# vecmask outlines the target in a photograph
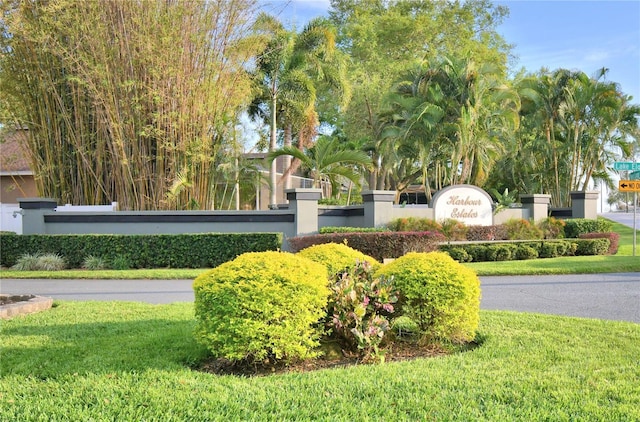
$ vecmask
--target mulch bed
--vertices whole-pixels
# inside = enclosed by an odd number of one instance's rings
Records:
[[[370,359],[366,360],[359,356],[342,351],[341,353],[328,353],[320,357],[288,363],[278,362],[268,359],[262,362],[257,363],[242,361],[233,362],[223,358],[211,359],[200,363],[195,369],[199,371],[220,375],[251,376],[266,376],[276,374],[309,372],[318,370],[363,365],[376,364],[375,360]],[[414,343],[406,342],[397,342],[384,349],[384,362],[404,361],[419,358],[430,358],[449,355],[454,352],[437,345],[420,346]]]

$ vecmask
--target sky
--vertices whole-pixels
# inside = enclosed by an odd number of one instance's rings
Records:
[[[497,29],[507,42],[514,45],[512,52],[516,57],[514,71],[523,67],[532,73],[543,67],[553,70],[559,68],[582,71],[591,76],[604,67],[609,69],[606,79],[620,84],[621,91],[633,97],[633,103],[640,104],[640,0],[608,1],[578,1],[513,0],[509,1],[494,1],[494,3],[507,6],[511,13]],[[295,24],[299,29],[311,18],[328,14],[329,0],[259,0],[270,13],[280,13],[281,20],[288,25]]]

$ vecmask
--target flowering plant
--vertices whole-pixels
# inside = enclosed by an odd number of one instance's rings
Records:
[[[359,351],[366,360],[372,357],[382,361],[383,357],[379,349],[385,334],[391,328],[386,316],[394,312],[393,304],[397,302],[398,296],[394,290],[392,277],[374,277],[371,265],[367,262],[358,262],[355,267],[341,274],[337,275],[335,284],[333,285],[329,303],[330,314],[329,327],[345,344],[351,351]]]

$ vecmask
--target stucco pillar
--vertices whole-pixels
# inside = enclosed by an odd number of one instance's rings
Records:
[[[529,218],[536,222],[544,219],[548,217],[549,207],[551,196],[544,194],[524,194],[519,196],[520,197],[520,201],[525,209],[527,209],[529,214]]]
[[[597,203],[599,196],[599,191],[574,191],[570,193],[572,204],[572,218],[578,218],[597,219]]]
[[[393,218],[393,204],[395,200],[396,192],[394,191],[371,190],[369,191],[364,191],[361,193],[364,205],[364,226],[373,228],[383,226],[389,223]]]
[[[57,201],[49,198],[18,198],[19,205],[22,211],[22,234],[46,234],[47,232],[44,217],[45,214],[54,211],[57,207]]]
[[[285,190],[286,197],[289,202],[289,210],[295,213],[294,231],[296,236],[318,232],[318,202],[323,192],[319,189],[310,189],[296,188]]]

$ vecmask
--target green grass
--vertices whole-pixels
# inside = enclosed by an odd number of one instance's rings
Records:
[[[166,305],[114,302],[59,302],[52,310],[2,322],[2,354],[0,362],[0,421],[133,420],[183,421],[188,420],[322,420],[331,421],[402,420],[473,421],[546,420],[617,421],[640,420],[640,324],[507,312],[481,311],[480,348],[450,356],[410,361],[250,378],[212,375],[191,370],[190,366],[204,357],[205,351],[193,341],[193,304],[183,303]]]
[[[18,271],[7,269],[3,269],[0,273],[0,278],[27,279],[157,279],[161,279],[165,280],[174,279],[193,279],[208,269],[144,269],[122,270],[85,270],[79,269],[50,272],[44,271]]]
[[[464,265],[472,269],[479,275],[537,275],[570,274],[606,273],[621,272],[640,272],[640,258],[631,256],[593,256],[565,257],[519,261],[482,262],[476,263],[464,263]]]

